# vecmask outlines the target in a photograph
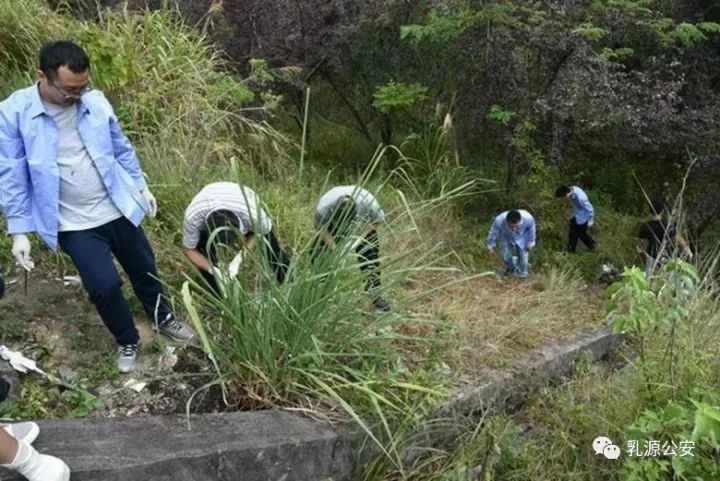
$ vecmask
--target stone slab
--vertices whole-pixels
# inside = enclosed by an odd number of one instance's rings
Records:
[[[262,411],[191,416],[191,431],[187,426],[186,417],[162,417],[154,416],[117,419],[52,420],[39,422],[41,434],[35,444],[38,450],[63,458],[72,469],[72,481],[241,481],[341,481],[351,478],[357,455],[357,446],[349,435],[344,435],[327,425],[302,416],[282,411]],[[5,472],[1,478],[16,481],[23,479]]]

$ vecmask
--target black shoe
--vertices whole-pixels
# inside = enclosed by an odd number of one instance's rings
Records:
[[[382,311],[387,312],[391,311],[391,306],[389,302],[383,298],[382,297],[378,297],[373,300],[373,306],[378,310]]]

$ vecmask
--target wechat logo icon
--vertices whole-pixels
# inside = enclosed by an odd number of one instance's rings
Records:
[[[612,440],[606,437],[601,436],[594,439],[592,445],[593,450],[596,455],[603,455],[606,459],[615,460],[619,458],[621,453],[620,449],[617,445],[613,444]]]

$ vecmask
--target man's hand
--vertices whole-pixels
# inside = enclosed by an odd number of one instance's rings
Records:
[[[689,245],[686,245],[684,249],[684,253],[688,260],[692,260],[693,257],[693,253]]]
[[[148,214],[153,218],[157,215],[157,203],[156,199],[149,189],[146,189],[140,192],[148,205]]]
[[[31,245],[27,236],[23,234],[13,235],[13,243],[11,251],[17,262],[17,263],[27,271],[34,269],[34,263],[30,260]]]
[[[589,228],[593,227],[594,223],[594,219],[590,219],[587,224],[588,229]]]
[[[487,246],[487,250],[488,248],[489,253],[494,254],[494,250],[495,250],[494,246]]]

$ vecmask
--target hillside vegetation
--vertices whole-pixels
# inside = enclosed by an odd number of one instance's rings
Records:
[[[362,479],[507,480],[709,480],[718,479],[720,420],[718,381],[717,229],[718,133],[717,51],[720,33],[713,8],[681,8],[673,2],[614,1],[556,3],[435,1],[431,2],[320,2],[245,2],[180,2],[180,10],[151,2],[151,10],[87,8],[79,2],[0,0],[0,97],[33,82],[38,48],[52,38],[72,38],[91,56],[93,87],[105,91],[137,151],[159,205],[158,217],[143,222],[176,307],[200,334],[197,347],[210,355],[197,392],[220,390],[229,409],[286,408],[353,423],[366,433],[369,447],[382,455],[361,468]],[[606,324],[628,335],[623,368],[578,364],[578,380],[537,394],[517,416],[470,420],[453,442],[408,465],[401,450],[451,389],[480,382],[537,346]],[[278,286],[263,258],[250,257],[237,282],[226,283],[222,300],[207,293],[180,249],[182,216],[187,203],[202,186],[217,179],[243,182],[258,192],[292,258],[291,282]],[[45,296],[40,304],[23,303],[18,280],[0,314],[2,337],[33,350],[50,369],[77,368],[81,386],[91,391],[101,384],[114,394],[123,390],[118,374],[106,366],[110,341],[88,326],[98,321],[82,294]],[[381,232],[383,283],[395,309],[387,314],[373,311],[354,258],[340,251],[323,263],[309,264],[312,216],[318,197],[331,186],[357,182],[377,194],[389,221]],[[649,281],[633,266],[643,261],[635,250],[635,236],[651,195],[672,199],[697,252],[695,267],[678,259]],[[513,207],[528,209],[538,218],[538,247],[531,257],[533,277],[527,282],[499,278],[484,240],[493,215]],[[70,394],[28,378],[26,393],[6,414],[29,416],[102,415],[102,396]],[[552,195],[559,182],[584,184],[597,210],[598,252],[564,253],[569,206]],[[620,459],[615,465],[593,455],[590,443],[601,434],[623,442],[630,439],[694,440],[694,458]],[[36,283],[73,274],[71,262],[35,241]],[[259,33],[272,17],[277,27],[259,48],[257,40],[230,42],[247,11],[260,15]],[[597,283],[601,264],[609,261],[628,270],[608,294]],[[11,265],[9,236],[0,237],[0,260],[10,278],[22,279]],[[49,344],[48,326],[63,335],[62,352]],[[151,358],[166,347],[153,342],[142,354]]]

